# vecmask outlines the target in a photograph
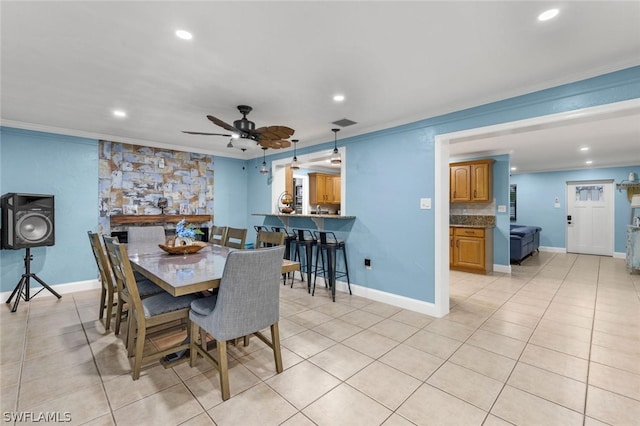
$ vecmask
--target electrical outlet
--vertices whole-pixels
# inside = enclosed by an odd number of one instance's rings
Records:
[[[431,198],[421,198],[420,201],[420,209],[431,209]]]
[[[365,258],[364,261],[365,268],[368,270],[371,270],[372,268],[371,263],[371,259]]]

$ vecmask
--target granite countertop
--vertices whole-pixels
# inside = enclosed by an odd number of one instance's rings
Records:
[[[295,217],[302,218],[313,218],[334,219],[355,219],[357,216],[351,216],[332,214],[295,214],[273,213],[255,213],[251,215],[260,216],[271,216],[282,217],[297,218]]]
[[[461,227],[484,228],[495,228],[495,216],[481,215],[450,215],[450,226],[455,227]]]

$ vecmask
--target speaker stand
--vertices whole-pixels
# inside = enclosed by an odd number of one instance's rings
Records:
[[[30,272],[30,263],[34,256],[30,254],[30,248],[26,248],[25,259],[24,257],[25,272],[22,276],[19,282],[14,289],[6,303],[9,304],[15,295],[16,297],[14,304],[10,312],[16,312],[20,299],[22,298],[26,301],[30,300],[42,291],[46,289],[59,299],[62,297],[45,282],[39,278],[36,274]],[[30,296],[30,278],[34,279],[44,287],[37,291],[34,295]]]

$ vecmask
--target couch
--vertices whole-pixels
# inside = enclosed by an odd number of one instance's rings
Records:
[[[535,251],[539,251],[541,227],[535,226],[515,225],[511,225],[510,234],[510,261],[519,265],[524,259]]]

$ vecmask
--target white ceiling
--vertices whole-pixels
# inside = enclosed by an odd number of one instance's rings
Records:
[[[241,117],[235,106],[246,103],[254,108],[248,117],[258,125],[285,125],[294,128],[299,148],[333,140],[332,122],[346,117],[359,123],[341,130],[340,139],[551,87],[640,64],[640,1],[372,2],[293,2],[199,1],[191,2],[1,1],[1,116],[3,125],[195,151],[238,158],[251,158],[263,155],[252,143],[248,152],[226,148],[226,137],[185,135],[180,131],[225,132],[205,118],[208,113],[230,123]],[[640,163],[639,134],[640,112],[530,132],[468,141],[466,152],[512,152],[513,162],[524,170],[575,168],[563,162],[565,146],[568,159],[576,158],[574,145],[591,145],[600,166]],[[560,8],[560,16],[549,22],[537,23],[536,15],[551,6]],[[175,29],[189,29],[195,37],[188,42],[174,37]],[[129,117],[120,120],[111,115],[114,108],[126,110]],[[346,96],[344,103],[335,103],[331,97],[338,92]],[[553,148],[553,157],[543,154]]]

